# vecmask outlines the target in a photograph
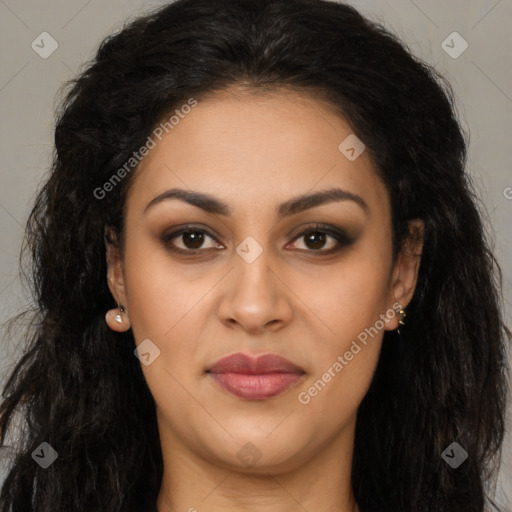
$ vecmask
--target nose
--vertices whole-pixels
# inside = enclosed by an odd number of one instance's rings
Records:
[[[228,275],[224,283],[224,292],[218,310],[218,315],[221,321],[228,327],[242,329],[251,334],[261,334],[267,331],[275,332],[290,322],[293,316],[293,310],[291,304],[292,291],[285,283],[284,276],[271,268],[269,258],[267,257],[268,251],[264,250],[262,254],[254,261],[249,263],[235,253],[234,258],[235,267]]]

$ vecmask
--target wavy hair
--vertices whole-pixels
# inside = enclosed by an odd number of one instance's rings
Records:
[[[453,89],[443,76],[411,53],[402,41],[379,22],[367,19],[351,6],[323,0],[179,0],[130,21],[102,42],[93,60],[79,76],[66,84],[57,115],[52,169],[39,191],[27,224],[23,248],[31,263],[29,277],[35,300],[24,353],[7,379],[0,408],[0,440],[3,444],[17,412],[23,421],[7,476],[0,494],[0,508],[5,512],[138,512],[155,510],[163,469],[154,401],[137,360],[132,332],[114,333],[105,324],[105,312],[116,305],[106,285],[105,231],[108,226],[122,238],[125,198],[136,168],[101,199],[95,194],[147,139],[159,122],[192,97],[200,101],[233,85],[260,94],[273,90],[295,90],[327,102],[365,144],[387,189],[391,203],[394,257],[410,235],[406,227],[411,219],[423,219],[425,226],[423,253],[416,288],[401,335],[386,331],[375,375],[358,411],[351,483],[361,512],[481,512],[489,506],[499,510],[488,487],[498,467],[504,431],[508,368],[505,350],[512,334],[502,321],[502,275],[483,225],[482,208],[466,168],[467,139],[457,118]],[[469,453],[467,460],[455,470],[440,455],[454,441]],[[44,470],[31,455],[45,441],[59,453],[57,461]]]

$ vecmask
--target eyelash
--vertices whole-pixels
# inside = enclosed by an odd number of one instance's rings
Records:
[[[326,250],[304,250],[309,253],[316,253],[321,256],[330,255],[339,252],[344,248],[352,244],[355,240],[347,235],[344,231],[329,227],[323,227],[320,223],[306,229],[297,235],[292,241],[295,241],[309,234],[325,234],[333,238],[338,242],[338,246],[332,249]],[[181,249],[172,245],[171,241],[176,238],[185,233],[201,233],[205,234],[216,241],[215,237],[210,234],[207,230],[201,229],[194,226],[186,226],[170,233],[166,233],[161,236],[161,242],[167,249],[175,253],[193,256],[205,251],[208,249]]]

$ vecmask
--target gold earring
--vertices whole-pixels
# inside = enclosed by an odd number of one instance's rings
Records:
[[[400,308],[398,312],[399,318],[399,326],[401,326],[405,325],[404,318],[405,320],[406,315],[405,311],[401,305],[400,304]],[[397,330],[398,334],[402,334],[400,333],[400,329],[398,326]]]

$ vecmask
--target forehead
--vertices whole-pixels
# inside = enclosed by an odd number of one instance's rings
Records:
[[[377,174],[367,151],[363,151],[356,159],[349,159],[343,151],[345,141],[356,140],[350,125],[326,104],[313,96],[291,91],[276,91],[265,95],[231,89],[197,101],[196,105],[179,116],[175,116],[172,128],[160,129],[159,137],[152,136],[156,144],[148,152],[137,169],[127,199],[129,208],[139,210],[153,198],[167,189],[178,187],[212,194],[222,198],[229,198],[234,207],[251,204],[261,209],[306,192],[338,186],[363,197],[372,209],[388,208],[388,201],[384,186]]]

